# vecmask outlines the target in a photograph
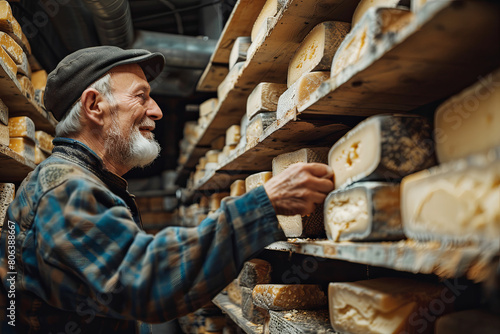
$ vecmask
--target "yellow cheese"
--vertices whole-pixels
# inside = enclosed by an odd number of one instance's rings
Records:
[[[9,118],[8,127],[9,125],[9,133],[10,137],[24,137],[29,139],[35,142],[35,126],[33,122],[29,117],[25,116],[20,116],[14,117]]]
[[[231,125],[226,131],[226,138],[225,136],[226,141],[225,142],[226,146],[236,145],[238,144],[241,137],[240,134],[240,125]]]
[[[237,63],[246,61],[247,57],[247,51],[251,43],[251,38],[246,36],[242,36],[244,37],[237,37],[231,50],[229,58],[229,69],[230,69]]]
[[[245,186],[246,192],[248,192],[262,185],[269,180],[272,176],[272,172],[268,171],[258,173],[248,176],[245,180]]]
[[[4,103],[0,98],[0,123],[8,126],[9,112],[8,108]]]
[[[50,155],[50,154],[43,151],[37,146],[35,146],[35,164],[39,164],[40,163],[44,160],[48,158]]]
[[[271,282],[271,265],[269,262],[262,259],[255,258],[245,262],[241,271],[238,277],[239,284],[241,286],[253,289],[257,284],[267,284]]]
[[[468,334],[472,333],[491,334],[498,334],[500,327],[500,317],[492,313],[482,310],[466,310],[464,311],[456,312],[441,316],[436,321],[434,334]]]
[[[378,182],[358,182],[345,189],[341,189],[331,192],[326,199],[324,203],[324,223],[328,239],[335,241],[368,240],[398,240],[404,237],[401,221],[400,208],[400,188],[398,183]]]
[[[9,148],[20,155],[29,160],[33,162],[35,161],[35,146],[34,142],[30,139],[22,137],[10,137],[9,142]]]
[[[38,71],[32,72],[31,80],[33,85],[35,89],[44,89],[46,85],[47,81],[47,72],[44,70],[40,70]]]
[[[17,65],[3,48],[0,48],[0,61],[3,66],[6,70],[11,72],[12,77],[15,77],[17,72]]]
[[[329,153],[328,163],[335,173],[335,188],[340,189],[356,181],[383,180],[398,180],[405,176],[415,172],[435,165],[435,160],[431,124],[426,118],[412,115],[376,115],[368,118],[357,125],[333,145]]]
[[[9,134],[9,130],[8,126],[0,123],[0,144],[5,146],[9,146],[9,138],[10,138]]]
[[[277,215],[278,221],[286,237],[317,237],[324,236],[325,232],[325,228],[323,222],[323,206],[321,205],[316,208],[311,214],[306,216],[296,215],[291,216]],[[277,175],[293,164],[302,162],[303,163],[309,163],[313,162],[326,163],[328,154],[328,148],[305,148],[294,152],[282,154],[274,158],[272,162],[273,176]]]
[[[6,33],[1,31],[0,32],[0,43],[2,47],[16,64],[20,65],[23,61],[23,49],[17,44],[13,38]]]
[[[279,84],[273,83],[263,82],[258,84],[249,96],[247,100],[246,111],[247,118],[250,120],[256,115],[262,112],[274,112],[277,110],[277,106],[279,98],[284,92],[286,89],[286,84]]]
[[[252,297],[252,289],[247,287],[241,286],[242,298],[242,303],[241,308],[243,317],[249,321],[256,324],[263,324],[265,320],[268,316],[268,312],[255,304]]]
[[[230,301],[239,306],[241,306],[242,302],[241,287],[240,288],[237,278],[226,287],[227,294]]]
[[[442,163],[465,157],[472,154],[483,152],[500,145],[500,113],[498,109],[500,102],[500,69],[482,78],[475,84],[449,99],[439,106],[435,114],[435,128],[436,152],[438,161]]]
[[[407,236],[419,240],[440,240],[444,242],[484,242],[497,241],[500,234],[500,189],[499,185],[500,175],[500,146],[488,153],[472,156],[465,159],[447,163],[408,176],[403,179],[401,186],[401,210],[404,231]]]
[[[331,324],[335,331],[346,333],[381,334],[395,334],[406,333],[410,334],[423,333],[432,333],[433,325],[432,320],[436,318],[435,316],[424,318],[426,314],[422,312],[418,313],[420,309],[428,310],[433,300],[439,300],[443,290],[441,286],[419,281],[399,278],[380,278],[376,279],[342,283],[329,283],[328,298]],[[450,308],[449,304],[442,303],[443,312]]]
[[[273,0],[267,0],[263,7],[254,24],[251,31],[251,42],[257,41],[259,32],[261,29],[262,25],[264,25],[268,17],[274,17],[282,7],[283,1]]]
[[[328,157],[329,147],[319,147],[317,148],[304,148],[293,152],[281,154],[275,157],[272,161],[272,166],[273,176],[277,175],[282,172],[290,166],[296,163],[310,163],[314,162],[321,163],[327,163]]]
[[[222,199],[229,196],[229,193],[225,192],[221,192],[219,193],[215,193],[210,196],[210,203],[209,207],[211,211],[215,211],[220,208],[221,203]]]
[[[319,285],[309,284],[292,284],[288,285],[282,284],[261,284],[255,286],[252,293],[254,304],[268,310],[274,310],[311,309],[321,308],[327,305],[327,298]]]
[[[308,102],[311,94],[318,89],[321,84],[330,77],[330,73],[318,71],[318,72],[305,73],[279,97],[276,114],[277,119],[282,120],[291,114],[295,115],[297,109]]]
[[[224,148],[225,142],[225,138],[224,136],[220,136],[218,137],[212,141],[210,145],[212,150],[221,150]]]
[[[10,5],[7,1],[0,1],[0,30],[7,33],[13,37],[20,46],[22,43],[23,35],[21,27],[12,14],[12,11]]]
[[[43,131],[35,131],[35,138],[39,147],[48,153],[51,153],[54,146],[53,145],[52,141],[54,137],[47,133]]]
[[[390,9],[371,7],[365,13],[344,39],[337,51],[332,61],[331,72],[331,78],[335,77],[343,71],[348,69],[351,65],[358,63],[363,57],[373,51],[369,47],[379,34],[390,32],[396,32],[400,30],[410,22],[413,16],[409,10],[399,9]]]
[[[229,72],[225,78],[218,87],[217,90],[218,101],[223,101],[226,97],[229,92],[234,88],[235,84],[237,81],[244,64],[246,64],[244,62],[240,62],[236,64],[235,64],[231,70]]]
[[[218,105],[218,99],[216,98],[211,98],[207,100],[200,104],[199,109],[199,113],[200,117],[208,117],[215,113]]]
[[[230,196],[237,197],[235,196],[240,196],[246,193],[245,182],[244,180],[237,180],[233,182],[230,187]]]
[[[261,113],[253,117],[253,118],[249,123],[246,130],[246,148],[248,149],[256,145],[259,139],[264,132],[267,127],[273,123],[276,119],[276,112],[264,112],[266,113]]]
[[[13,200],[14,200],[15,194],[15,188],[14,184],[10,183],[0,183],[0,228],[3,226],[4,222],[7,212],[8,207]]]
[[[400,0],[361,0],[358,4],[354,12],[351,23],[353,27],[359,22],[364,15],[370,8],[377,7],[382,7],[386,8],[395,7],[402,1]],[[411,2],[415,1],[417,0],[413,0]]]
[[[330,71],[333,58],[338,48],[350,29],[350,23],[332,21],[326,21],[315,26],[308,34],[297,49],[289,64],[288,70],[287,85],[289,87],[299,79],[303,74],[315,71]]]
[[[30,80],[32,74],[30,65],[27,57],[25,53],[23,53],[22,56],[22,62],[21,64],[17,64],[17,74],[19,75],[23,75],[29,78]]]
[[[205,156],[207,160],[207,164],[210,163],[217,163],[218,161],[218,155],[222,152],[219,150],[210,150],[206,152]],[[205,167],[206,169],[206,164]]]
[[[258,47],[262,44],[269,33],[274,27],[276,25],[277,19],[274,17],[267,17],[261,24],[259,28],[256,30],[255,34],[255,38],[252,38],[252,43],[248,49],[247,52],[247,58],[252,58],[254,54]],[[253,27],[256,28],[256,26]]]
[[[34,93],[35,95],[34,89],[31,82],[29,78],[23,75],[17,75],[17,79],[21,87],[21,89],[24,95],[30,100],[34,100]]]

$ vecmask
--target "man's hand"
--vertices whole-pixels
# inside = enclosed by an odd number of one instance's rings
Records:
[[[264,184],[266,192],[277,214],[282,215],[293,215],[297,214],[306,215],[311,213],[317,204],[322,204],[328,193],[335,189],[333,181],[334,174],[332,170],[328,165],[317,163],[296,163],[287,168],[286,170],[276,176],[274,176]]]

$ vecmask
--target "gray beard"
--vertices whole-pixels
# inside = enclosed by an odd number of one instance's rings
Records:
[[[154,135],[151,133],[151,139],[144,138],[139,129],[144,123],[153,122],[146,118],[142,120],[140,124],[133,127],[128,140],[125,137],[122,133],[115,118],[113,116],[113,123],[111,128],[109,131],[104,143],[106,155],[114,161],[131,169],[137,167],[145,167],[154,161],[159,155],[161,148],[158,142],[154,139]]]

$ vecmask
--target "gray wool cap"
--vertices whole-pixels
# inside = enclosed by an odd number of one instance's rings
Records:
[[[155,79],[161,72],[165,63],[165,57],[160,53],[152,53],[146,50],[140,49],[129,49],[125,50],[115,46],[98,46],[79,50],[66,56],[48,76],[44,96],[44,100],[45,108],[52,113],[59,122],[64,115],[80,97],[83,91],[113,68],[120,65],[133,64],[138,64],[143,70],[148,81]]]

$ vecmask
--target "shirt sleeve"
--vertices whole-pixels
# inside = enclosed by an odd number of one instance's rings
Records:
[[[136,319],[148,322],[162,322],[194,311],[207,303],[236,277],[244,262],[272,242],[286,239],[277,221],[275,212],[263,187],[255,189],[240,197],[224,199],[217,213],[209,215],[197,228],[167,227],[154,236],[145,233],[135,224],[127,207],[112,196],[107,189],[103,189],[84,180],[69,180],[64,184],[50,191],[42,198],[36,214],[32,238],[26,238],[27,243],[33,242],[36,255],[26,256],[32,260],[25,263],[28,270],[37,273],[41,277],[32,276],[33,282],[43,282],[38,294],[54,306],[73,311],[90,320],[94,316],[110,316],[127,319]],[[28,278],[25,285],[31,285]]]

